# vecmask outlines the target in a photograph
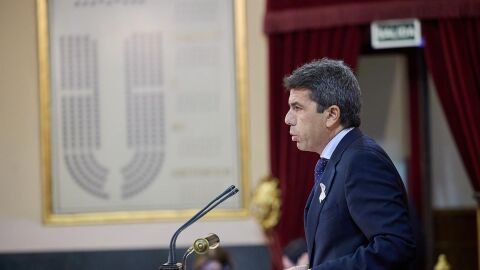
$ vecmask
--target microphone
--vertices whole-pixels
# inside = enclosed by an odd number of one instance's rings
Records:
[[[182,265],[180,263],[176,263],[176,256],[175,252],[176,240],[181,232],[189,226],[201,218],[221,203],[232,196],[236,194],[239,190],[233,185],[232,185],[210,202],[202,209],[180,227],[174,234],[171,239],[170,243],[168,259],[166,263],[159,267],[160,270],[175,270],[182,269]]]
[[[188,256],[192,254],[194,252],[198,254],[202,254],[206,253],[209,249],[214,249],[218,247],[220,243],[220,239],[219,238],[216,234],[211,233],[206,237],[197,239],[192,246],[188,248],[183,257],[183,264],[180,269],[187,269],[186,266]]]
[[[220,243],[220,239],[219,238],[216,234],[210,233],[207,237],[203,238],[196,239],[193,245],[193,250],[198,254],[202,254],[206,253],[209,249],[214,249],[218,247]]]

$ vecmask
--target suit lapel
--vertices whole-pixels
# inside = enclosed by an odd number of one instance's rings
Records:
[[[321,188],[318,188],[316,192],[312,191],[313,195],[309,197],[310,206],[308,210],[306,221],[306,227],[308,231],[308,235],[307,239],[310,238],[307,243],[308,248],[309,250],[309,254],[312,254],[313,248],[315,245],[315,237],[317,233],[318,226],[320,214],[326,199],[328,198],[328,196],[320,203],[319,199],[321,192]],[[325,183],[325,181],[331,182],[334,174],[334,170],[330,169],[328,164],[321,179],[321,183]]]
[[[363,135],[358,128],[355,128],[345,135],[345,136],[340,142],[335,149],[331,157],[325,170],[324,175],[321,182],[325,184],[325,191],[327,198],[333,183],[335,173],[335,169],[337,164],[340,160],[343,153],[348,147],[352,143],[357,139]]]
[[[314,196],[314,191],[315,187],[312,187],[312,189],[306,203],[304,210],[304,223],[306,227],[307,221],[307,215],[309,210],[311,206],[312,201]]]
[[[312,254],[313,248],[314,247],[316,230],[317,230],[316,226],[318,223],[319,204],[317,200],[319,193],[315,192],[315,188],[313,188],[311,194],[309,198],[310,205],[309,208],[306,213],[306,231],[307,245],[309,253],[310,254]]]
[[[347,133],[337,146],[333,153],[331,158],[328,163],[323,174],[320,182],[325,185],[325,191],[326,197],[320,204],[319,198],[321,190],[319,187],[315,193],[313,188],[308,199],[305,210],[305,226],[308,250],[310,256],[314,256],[312,252],[315,245],[315,237],[317,233],[318,224],[320,220],[320,214],[325,203],[329,196],[328,196],[333,183],[336,170],[336,165],[339,161],[343,153],[353,141],[362,136],[361,131],[357,128],[355,128],[348,133]],[[311,262],[314,260],[311,257]]]
[[[311,191],[306,204],[304,211],[304,227],[308,251],[311,252],[312,243],[313,243],[310,239],[313,234],[312,229],[314,229],[310,227],[308,223],[308,214],[311,209],[313,199],[315,195],[314,194],[315,187],[312,187],[312,191]]]

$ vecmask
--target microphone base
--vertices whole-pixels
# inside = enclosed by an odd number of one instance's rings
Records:
[[[183,267],[181,263],[176,263],[178,264],[165,264],[159,267],[159,270],[183,270]]]

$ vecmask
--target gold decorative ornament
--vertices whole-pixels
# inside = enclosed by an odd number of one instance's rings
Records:
[[[434,270],[450,270],[450,266],[448,262],[445,254],[440,254],[438,258],[437,262],[434,268]]]
[[[269,176],[262,179],[257,185],[254,191],[251,201],[251,213],[258,222],[260,223],[264,230],[268,230],[272,228],[277,225],[280,217],[280,205],[281,207],[280,193],[278,180]]]

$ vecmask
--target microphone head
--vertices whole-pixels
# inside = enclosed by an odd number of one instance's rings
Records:
[[[220,241],[219,237],[215,234],[212,233],[207,236],[208,237],[196,239],[193,245],[193,247],[194,251],[198,254],[202,254],[206,253],[209,249],[214,249],[218,247],[220,242]]]

